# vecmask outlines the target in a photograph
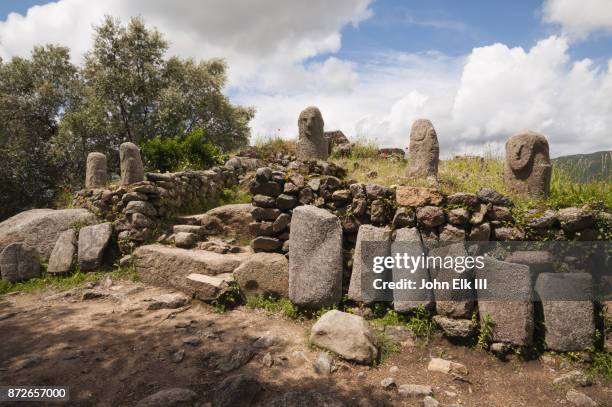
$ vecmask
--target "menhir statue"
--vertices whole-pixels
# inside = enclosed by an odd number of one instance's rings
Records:
[[[88,154],[86,162],[86,171],[85,188],[99,188],[103,187],[107,182],[107,159],[105,155],[101,153],[97,152],[93,152]]]
[[[317,107],[311,106],[303,110],[300,114],[298,120],[299,135],[296,148],[297,159],[302,161],[311,160],[327,160],[329,153],[328,141],[324,136],[323,128],[324,122],[320,111]]]
[[[506,156],[504,172],[504,181],[508,189],[518,193],[525,193],[534,196],[545,197],[549,195],[552,169],[549,153],[549,145],[547,140],[544,135],[534,132],[530,131],[513,135],[506,143]]]
[[[407,174],[408,177],[420,178],[437,177],[439,157],[439,146],[436,132],[431,121],[424,119],[417,119],[413,124],[411,129],[408,159],[409,160]]]
[[[121,181],[121,185],[128,185],[143,181],[144,177],[144,170],[139,148],[134,144],[130,142],[125,142],[120,145],[120,159]]]

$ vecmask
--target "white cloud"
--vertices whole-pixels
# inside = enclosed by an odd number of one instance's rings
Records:
[[[543,9],[543,15],[544,21],[551,23],[560,24],[564,33],[570,36],[578,39],[582,39],[588,36],[591,32],[600,31],[605,31],[612,34],[612,2],[609,0],[546,0]]]
[[[146,0],[93,2],[82,0],[61,0],[55,3],[31,8],[25,16],[11,14],[0,26],[0,56],[27,55],[34,44],[53,42],[71,46],[77,59],[90,47],[93,24],[98,24],[106,13],[126,20],[133,15],[142,15],[147,22],[166,34],[171,43],[171,53],[194,58],[225,57],[230,65],[230,95],[235,102],[256,106],[257,114],[251,124],[254,136],[280,135],[287,138],[296,136],[298,114],[305,106],[316,105],[322,110],[326,129],[342,129],[347,135],[376,138],[382,146],[406,147],[412,122],[419,117],[431,118],[438,132],[442,153],[481,152],[486,143],[499,150],[511,134],[524,129],[540,130],[549,138],[553,156],[611,148],[612,110],[612,60],[605,66],[596,66],[591,60],[572,61],[569,52],[570,43],[566,36],[552,36],[542,40],[530,49],[512,48],[500,43],[474,49],[466,56],[450,57],[433,50],[415,54],[387,51],[361,57],[360,63],[332,55],[341,49],[341,30],[348,25],[356,24],[370,17],[369,0],[263,1],[254,2],[237,0],[175,1],[170,8],[167,2]],[[564,2],[549,0],[546,7]]]

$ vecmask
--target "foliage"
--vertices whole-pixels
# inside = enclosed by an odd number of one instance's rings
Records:
[[[225,312],[234,308],[239,305],[244,303],[244,298],[237,283],[232,283],[213,301],[212,305],[216,312],[221,313]]]
[[[492,335],[495,324],[492,318],[487,314],[483,319],[479,321],[476,312],[472,316],[472,323],[479,325],[479,330],[477,340],[477,345],[484,349],[488,348],[492,340]]]
[[[262,309],[271,313],[280,314],[292,319],[298,319],[300,315],[296,306],[287,298],[277,298],[269,296],[247,296],[246,301],[246,306],[253,309]]]
[[[126,267],[118,267],[111,271],[82,272],[79,270],[69,275],[55,275],[44,272],[40,277],[31,279],[23,282],[10,283],[0,279],[0,295],[12,292],[29,292],[45,290],[64,291],[78,286],[84,283],[89,282],[98,283],[108,276],[114,281],[137,281],[138,276],[133,265]]]
[[[196,61],[167,56],[168,45],[160,32],[146,27],[142,19],[133,17],[126,26],[118,20],[108,17],[95,30],[93,48],[86,54],[83,68],[72,65],[68,48],[53,46],[35,47],[29,59],[16,57],[8,62],[0,61],[0,153],[4,159],[0,165],[0,220],[24,208],[48,206],[52,203],[59,185],[69,185],[78,188],[83,184],[86,157],[89,152],[98,151],[107,154],[109,171],[116,171],[118,164],[118,147],[122,142],[131,141],[141,145],[159,136],[162,140],[176,138],[185,143],[188,164],[203,168],[211,165],[217,149],[224,152],[247,145],[249,137],[248,123],[255,113],[253,109],[233,105],[222,92],[226,82],[226,64],[220,60]],[[170,157],[161,164],[167,168],[176,165],[176,157]],[[158,146],[158,150],[174,151],[171,145]]]
[[[266,159],[277,156],[278,154],[283,155],[295,155],[296,151],[296,144],[295,140],[287,140],[277,136],[270,137],[256,137],[254,144],[257,149],[259,159]]]
[[[148,168],[152,170],[158,170],[162,172],[170,172],[187,169],[192,169],[197,170],[209,168],[220,163],[219,158],[220,152],[211,142],[207,140],[202,129],[196,129],[183,138],[179,137],[173,137],[165,138],[157,137],[144,143],[142,147],[143,158]]]
[[[376,331],[377,347],[379,352],[378,357],[376,364],[380,365],[384,363],[392,354],[401,352],[401,346],[399,343],[392,339],[383,332]]]
[[[592,352],[591,355],[592,359],[591,370],[593,373],[598,374],[604,377],[605,379],[612,380],[612,353],[608,351],[601,351],[597,352]]]
[[[436,328],[435,324],[431,318],[429,312],[421,305],[411,313],[407,314],[400,314],[391,309],[388,309],[380,304],[375,304],[373,312],[375,317],[371,321],[372,324],[380,326],[405,326],[418,336],[428,339],[432,336]]]

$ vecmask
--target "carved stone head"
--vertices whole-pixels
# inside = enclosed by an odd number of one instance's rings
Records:
[[[538,196],[544,196],[548,195],[550,187],[550,181],[552,169],[549,154],[549,145],[545,136],[535,132],[530,131],[513,135],[506,143],[506,158],[504,174],[504,178],[508,188],[520,193],[527,193]]]
[[[324,123],[320,110],[314,106],[310,106],[303,110],[300,114],[298,120],[299,138],[307,137],[309,138],[316,137],[314,138],[323,137],[323,133]]]

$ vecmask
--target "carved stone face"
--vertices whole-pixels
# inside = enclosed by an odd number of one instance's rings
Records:
[[[506,144],[506,157],[504,175],[504,179],[508,188],[519,193],[527,193],[534,196],[547,196],[549,192],[552,167],[549,155],[549,146],[547,140],[543,135],[533,132],[526,132],[513,135]]]
[[[321,113],[318,108],[314,107],[308,107],[301,112],[298,119],[299,138],[306,137],[319,137],[323,135],[323,130],[324,124],[323,119]]]

